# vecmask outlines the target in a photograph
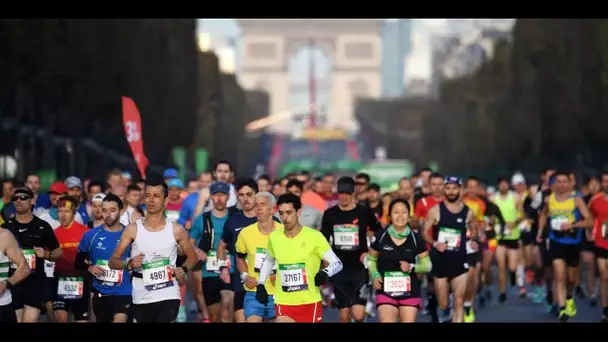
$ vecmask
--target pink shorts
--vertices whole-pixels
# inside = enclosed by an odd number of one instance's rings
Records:
[[[376,294],[376,306],[385,305],[391,305],[397,307],[408,306],[415,307],[420,309],[422,304],[422,299],[419,297],[410,298],[398,300],[389,296],[385,294]]]

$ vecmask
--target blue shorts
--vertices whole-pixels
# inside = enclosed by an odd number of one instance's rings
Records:
[[[274,303],[274,297],[269,295],[268,298],[268,302],[265,306],[257,301],[255,292],[246,291],[244,302],[244,314],[246,319],[252,316],[257,316],[267,320],[276,318]]]

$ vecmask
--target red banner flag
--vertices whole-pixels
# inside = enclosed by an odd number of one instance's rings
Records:
[[[123,117],[123,122],[126,138],[129,144],[137,166],[143,179],[147,178],[145,172],[148,165],[148,160],[144,153],[143,140],[141,128],[141,119],[140,114],[133,100],[127,97],[122,97]]]

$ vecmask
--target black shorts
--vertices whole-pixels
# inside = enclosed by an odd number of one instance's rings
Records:
[[[12,300],[12,305],[15,310],[23,309],[26,306],[41,309],[45,306],[46,303],[53,300],[52,292],[49,288],[49,282],[46,281],[46,276],[42,277],[32,274],[25,279],[25,280],[11,288]]]
[[[518,240],[498,240],[498,246],[502,246],[508,249],[519,249],[520,247],[520,241]]]
[[[430,254],[433,267],[431,271],[434,278],[446,278],[451,281],[459,276],[468,272],[469,266],[466,255],[448,252],[439,252],[434,248],[432,248]]]
[[[72,314],[74,318],[74,321],[79,321],[88,320],[89,318],[88,311],[89,313],[90,288],[90,284],[85,280],[83,288],[83,293],[81,297],[76,299],[67,299],[61,298],[57,295],[59,283],[59,279],[55,277],[55,285],[54,289],[55,297],[52,306],[54,311],[65,311]]]
[[[234,310],[236,311],[244,309],[244,300],[246,291],[245,291],[241,280],[240,273],[231,273],[231,286],[234,293]]]
[[[564,244],[556,242],[552,240],[549,243],[549,251],[550,257],[552,261],[557,260],[564,260],[568,267],[575,267],[579,266],[580,260],[580,254],[582,246],[582,243],[572,244]]]
[[[581,246],[581,251],[594,252],[595,248],[594,242],[592,241],[590,241],[584,240]]]
[[[533,231],[529,231],[531,232],[522,232],[521,237],[521,241],[523,245],[523,246],[527,246],[536,244],[536,240],[537,232]]]
[[[244,308],[244,302],[246,291],[242,290],[244,291],[235,291],[234,294],[234,299],[233,303],[234,307],[234,311],[243,310]]]
[[[142,304],[133,304],[131,307],[134,318],[137,323],[174,323],[177,319],[181,300],[177,299],[173,299],[169,300],[166,300],[154,303]]]
[[[339,309],[348,308],[354,305],[366,305],[369,295],[369,290],[367,286],[369,280],[367,270],[363,269],[355,272],[345,272],[343,270],[331,278],[331,282],[333,286],[336,302]]]
[[[226,283],[218,277],[206,277],[202,279],[203,289],[203,294],[206,306],[210,306],[221,302],[221,291],[227,290],[228,291],[233,291],[231,285]]]
[[[17,323],[17,317],[15,311],[15,310],[12,304],[8,304],[6,305],[0,306],[0,323]]]
[[[599,247],[595,246],[594,249],[594,253],[596,257],[596,258],[603,259],[608,259],[608,249],[606,249]]]
[[[551,257],[549,251],[548,244],[551,242],[548,240],[544,240],[543,242],[539,244],[539,249],[542,263],[543,267],[552,267],[552,262]]]
[[[467,254],[467,263],[470,265],[468,266],[474,267],[482,262],[482,252],[479,252],[478,250],[478,252]]]
[[[92,305],[96,320],[97,323],[112,323],[116,314],[125,314],[129,316],[131,312],[132,298],[130,295],[102,295],[96,292],[93,296]]]

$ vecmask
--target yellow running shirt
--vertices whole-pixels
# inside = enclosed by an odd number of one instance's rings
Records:
[[[294,238],[289,238],[285,235],[283,230],[276,230],[271,233],[268,243],[268,252],[277,262],[277,274],[274,299],[275,304],[286,305],[299,305],[316,303],[322,300],[319,288],[315,286],[314,281],[315,276],[320,270],[324,254],[332,249],[320,231],[307,227],[302,227],[302,231]]]
[[[236,243],[236,253],[248,255],[246,259],[248,268],[247,272],[249,276],[254,277],[257,281],[259,278],[259,273],[265,257],[270,234],[266,235],[261,233],[256,222],[242,229],[238,236]],[[265,283],[265,287],[269,295],[274,295],[275,288],[269,277]],[[283,230],[283,225],[282,224],[275,222],[275,230]],[[256,288],[249,288],[245,283],[244,287],[246,291],[256,292]]]

